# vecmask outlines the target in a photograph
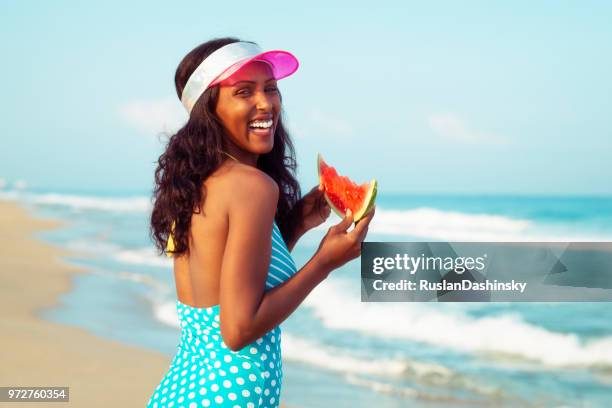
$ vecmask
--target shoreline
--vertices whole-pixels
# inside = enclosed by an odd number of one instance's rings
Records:
[[[47,321],[39,317],[42,312],[57,305],[61,295],[70,291],[72,286],[71,277],[78,273],[88,273],[85,269],[64,263],[61,258],[71,254],[67,251],[37,239],[33,235],[37,233],[60,227],[61,222],[36,218],[17,202],[0,200],[0,271],[0,322],[3,346],[0,350],[0,359],[4,368],[0,371],[0,383],[4,386],[29,386],[33,387],[62,386],[70,387],[70,405],[93,407],[122,406],[144,406],[168,367],[172,357],[98,337],[80,328]]]

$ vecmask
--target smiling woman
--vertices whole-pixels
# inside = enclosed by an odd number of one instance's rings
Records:
[[[294,73],[298,66],[297,58],[285,51],[262,51],[253,43],[225,37],[202,44],[187,55],[177,69],[175,81],[178,96],[190,115],[187,124],[171,137],[159,160],[155,175],[154,205],[151,217],[151,234],[159,250],[173,256],[177,296],[177,312],[181,328],[181,341],[171,365],[150,398],[148,407],[184,406],[275,407],[279,404],[282,379],[281,334],[279,325],[331,271],[359,255],[373,211],[348,232],[353,220],[350,214],[328,232],[310,261],[298,271],[290,252],[301,235],[324,222],[331,212],[318,186],[302,197],[294,174],[296,167],[292,143],[282,123],[281,97],[276,81]]]

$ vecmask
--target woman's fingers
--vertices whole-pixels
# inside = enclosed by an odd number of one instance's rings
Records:
[[[312,203],[316,201],[324,200],[324,191],[321,187],[320,185],[314,187],[304,196],[308,201]]]
[[[329,217],[331,213],[331,209],[327,203],[321,203],[319,209],[319,214],[322,220],[325,221]]]
[[[350,227],[353,222],[353,215],[351,211],[349,210],[348,209],[344,217],[341,221],[341,222],[335,225],[334,227],[337,232],[344,232]]]
[[[370,212],[364,217],[358,221],[355,227],[351,232],[351,234],[354,234],[355,239],[359,242],[363,241],[367,233],[369,225],[375,213],[376,207],[374,206]]]
[[[323,194],[322,193],[324,192],[324,187],[321,183],[317,185],[310,189],[308,194],[312,194],[319,193],[315,195]]]

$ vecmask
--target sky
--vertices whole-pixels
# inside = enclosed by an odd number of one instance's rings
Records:
[[[199,44],[215,37],[230,36],[257,42],[263,49],[287,49],[300,59],[300,67],[294,75],[279,82],[286,122],[296,147],[299,180],[304,191],[317,184],[316,161],[317,151],[341,173],[360,183],[376,177],[380,192],[422,194],[515,194],[612,195],[612,168],[609,164],[612,148],[612,3],[567,1],[367,2],[310,3],[305,9],[289,2],[230,2],[184,1],[77,2],[7,1],[0,4],[0,92],[0,185],[62,192],[83,191],[149,192],[152,187],[155,162],[164,149],[164,136],[179,128],[187,117],[174,90],[174,71],[185,54]]]

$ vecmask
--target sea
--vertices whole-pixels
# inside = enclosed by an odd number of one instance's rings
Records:
[[[284,376],[281,402],[292,408],[325,407],[469,407],[473,406],[544,407],[609,407],[612,403],[612,303],[361,303],[360,266],[358,258],[331,273],[281,326]],[[20,202],[36,215],[64,221],[62,228],[37,234],[39,238],[65,248],[72,254],[63,261],[89,269],[90,273],[74,275],[71,290],[62,296],[57,307],[44,312],[41,318],[85,329],[96,335],[173,356],[179,342],[180,332],[175,308],[176,299],[171,260],[156,253],[149,235],[151,193],[0,190],[0,199]],[[379,192],[376,215],[369,228],[368,241],[612,241],[612,197],[487,195],[439,195],[387,194]],[[304,235],[292,253],[298,269],[312,257],[328,227],[340,221],[333,213],[326,223]]]

